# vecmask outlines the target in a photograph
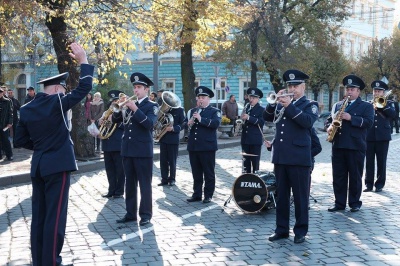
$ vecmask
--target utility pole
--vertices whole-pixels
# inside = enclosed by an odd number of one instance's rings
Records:
[[[158,52],[154,52],[153,55],[153,75],[154,87],[153,85],[154,91],[157,91],[159,88],[158,84],[159,78],[159,56]],[[159,34],[157,34],[155,39],[154,41],[154,45],[158,47],[158,42]]]

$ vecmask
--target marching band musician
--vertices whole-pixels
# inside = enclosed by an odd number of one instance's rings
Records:
[[[244,156],[244,160],[243,165],[246,173],[253,173],[259,169],[259,165],[261,154],[261,150],[263,143],[263,137],[262,130],[265,123],[263,116],[264,109],[259,103],[259,99],[263,97],[263,94],[261,90],[257,88],[249,88],[247,91],[249,102],[246,106],[243,113],[241,115],[241,119],[244,121],[242,130],[241,141],[242,150],[244,153],[256,155],[258,156]]]
[[[365,87],[365,83],[360,78],[352,74],[345,77],[342,82],[346,90],[346,97],[349,97],[348,104],[345,108],[340,118],[334,118],[342,120],[342,125],[337,131],[333,138],[332,145],[332,165],[333,187],[335,198],[334,206],[328,209],[329,212],[334,212],[344,210],[346,206],[347,192],[348,190],[348,203],[351,212],[357,212],[361,209],[362,202],[360,198],[362,191],[362,179],[365,155],[367,146],[366,139],[368,129],[372,126],[374,118],[374,110],[371,104],[361,100],[360,93]],[[327,119],[326,124],[328,134],[331,134],[333,127],[332,116]],[[341,109],[343,101],[334,104],[332,110],[332,114]]]
[[[169,112],[173,117],[173,126],[166,127],[167,133],[159,140],[160,146],[160,159],[161,183],[158,184],[158,186],[163,186],[167,185],[171,186],[175,185],[176,179],[176,166],[180,141],[179,136],[180,132],[183,128],[183,124],[185,117],[184,111],[182,107],[172,108]]]
[[[210,98],[214,97],[214,94],[212,90],[204,86],[199,86],[194,90],[198,100],[199,107],[191,112],[192,116],[185,118],[190,129],[188,139],[187,149],[189,153],[189,158],[192,170],[193,180],[193,193],[191,197],[186,200],[190,202],[202,201],[203,187],[204,182],[204,196],[203,203],[207,203],[211,202],[215,189],[215,160],[216,150],[218,149],[216,132],[221,122],[221,114],[219,109],[209,106]]]
[[[101,146],[104,153],[104,160],[106,173],[109,186],[108,187],[108,192],[101,196],[107,198],[122,198],[124,194],[125,184],[125,175],[122,162],[121,151],[121,147],[122,137],[124,129],[123,123],[121,122],[116,125],[114,132],[107,138],[102,140],[102,144]],[[112,90],[107,93],[110,98],[110,104],[117,102],[122,91],[116,90]],[[104,124],[104,114],[99,120],[99,124]],[[110,115],[108,119],[113,119]]]
[[[391,128],[390,121],[396,117],[396,113],[391,101],[386,100],[386,106],[378,106],[374,103],[374,99],[384,97],[385,92],[388,88],[387,84],[380,80],[376,80],[371,83],[371,87],[373,90],[373,94],[374,98],[372,102],[374,106],[375,113],[373,126],[368,130],[367,137],[366,164],[366,169],[365,182],[366,188],[364,192],[372,191],[372,190],[375,185],[375,192],[381,192],[385,184],[386,178],[386,164],[389,145],[389,141],[391,140]],[[375,160],[376,155],[377,169],[377,179],[374,184]]]
[[[141,73],[136,72],[131,75],[130,80],[133,86],[134,95],[137,96],[137,101],[128,101],[125,105],[128,110],[113,113],[112,123],[124,122],[124,133],[122,137],[122,144],[121,153],[126,179],[125,199],[126,207],[126,212],[125,216],[117,221],[117,223],[123,223],[137,221],[137,186],[139,182],[141,196],[140,199],[139,212],[140,220],[139,225],[143,226],[149,223],[152,217],[152,189],[151,185],[152,181],[153,155],[153,142],[152,131],[157,119],[158,109],[158,105],[148,99],[148,95],[149,87],[154,84],[148,77]]]
[[[295,235],[294,239],[294,243],[301,243],[305,241],[305,237],[308,231],[309,217],[308,213],[309,193],[309,182],[310,168],[312,164],[311,145],[311,131],[314,123],[318,117],[318,104],[307,99],[305,95],[305,81],[310,77],[299,70],[287,70],[283,75],[283,79],[287,84],[289,93],[293,95],[293,101],[290,96],[284,96],[284,90],[278,91],[278,104],[268,104],[263,115],[266,121],[275,121],[276,125],[276,130],[274,139],[272,143],[272,161],[277,184],[276,219],[276,226],[275,233],[269,237],[270,242],[289,237],[290,207],[291,188],[294,200],[296,222],[293,229]],[[275,118],[280,116],[280,120]]]
[[[68,200],[71,171],[77,171],[77,166],[74,153],[73,143],[70,136],[70,126],[68,122],[67,112],[86,97],[92,88],[94,66],[88,64],[85,50],[77,43],[71,43],[70,47],[72,51],[69,55],[79,63],[81,70],[78,87],[66,94],[66,80],[68,76],[67,72],[39,81],[38,84],[43,84],[43,92],[38,93],[30,102],[22,106],[20,110],[20,120],[16,132],[15,141],[16,145],[27,149],[34,150],[31,163],[32,199],[31,242],[32,265],[61,265],[63,259],[60,255],[63,246],[67,219]]]

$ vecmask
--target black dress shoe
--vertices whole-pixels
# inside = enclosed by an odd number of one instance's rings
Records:
[[[362,191],[364,192],[371,192],[372,190],[372,188],[367,188]]]
[[[167,184],[170,186],[174,186],[175,185],[175,181],[171,181]]]
[[[139,223],[140,226],[143,226],[150,223],[150,219],[141,219]]]
[[[111,194],[103,194],[102,197],[105,198],[110,198],[114,196]]]
[[[353,212],[357,212],[361,209],[358,207],[351,207],[350,211]]]
[[[9,161],[12,161],[13,159],[12,155],[11,157],[7,157],[8,162]]]
[[[123,198],[123,195],[114,195],[113,198],[115,199],[119,198]]]
[[[375,192],[382,192],[382,188],[377,188],[376,187]]]
[[[294,243],[298,244],[299,243],[303,243],[305,240],[305,236],[297,235],[295,235],[294,239]]]
[[[201,198],[193,197],[187,199],[188,202],[192,202],[201,201]]]
[[[211,202],[211,198],[210,197],[206,197],[205,199],[204,197],[203,203],[210,203]]]
[[[280,239],[288,238],[289,236],[289,234],[279,234],[275,233],[271,235],[268,239],[268,240],[272,242]]]
[[[137,218],[129,218],[125,216],[121,219],[115,221],[118,223],[125,223],[130,222],[137,221]]]
[[[334,212],[343,210],[346,208],[340,208],[336,206],[333,207],[328,209],[329,212]]]
[[[157,185],[159,186],[164,186],[168,185],[168,182],[162,182]]]

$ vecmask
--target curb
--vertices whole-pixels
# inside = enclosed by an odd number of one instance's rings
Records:
[[[78,170],[72,173],[72,175],[77,175],[88,172],[101,170],[104,169],[104,160],[101,156],[101,158],[89,160],[81,161],[77,161]],[[4,177],[0,177],[0,188],[7,186],[13,185],[17,185],[31,182],[30,172],[26,172],[20,174],[12,175]],[[218,144],[218,149],[231,148],[240,145],[240,139],[238,139],[230,142]],[[186,149],[186,145],[181,146],[179,149],[178,155],[186,155],[189,153]],[[153,159],[154,161],[159,160],[160,156],[159,151],[154,154]]]

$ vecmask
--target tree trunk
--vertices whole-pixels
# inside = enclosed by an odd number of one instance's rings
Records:
[[[69,77],[67,80],[67,91],[70,91],[78,85],[80,75],[76,67],[76,63],[71,58],[68,51],[69,39],[66,30],[67,26],[62,16],[55,17],[51,17],[51,19],[47,13],[46,24],[52,36],[54,49],[57,56],[58,67],[59,73],[69,72]],[[81,104],[77,104],[72,110],[73,112],[71,137],[74,143],[74,148],[76,156],[82,158],[94,156],[94,142],[93,137],[90,136],[87,130],[87,125],[84,113],[84,108]],[[52,7],[61,10],[65,7],[56,7]]]
[[[195,75],[193,66],[192,51],[192,44],[188,43],[184,43],[186,44],[181,48],[181,65],[182,87],[182,92],[184,100],[184,108],[186,111],[191,108],[195,107],[196,103],[194,87],[195,87]]]
[[[251,76],[250,87],[257,87],[257,75],[258,69],[257,65],[258,51],[258,42],[257,44],[258,38],[258,24],[256,21],[254,26],[250,29],[250,35],[251,57],[250,66],[251,64]]]
[[[181,65],[182,87],[182,92],[184,99],[184,107],[185,113],[190,109],[196,106],[195,91],[194,92],[195,82],[195,75],[193,66],[192,49],[192,43],[185,43],[181,50]],[[189,134],[186,126],[184,129],[184,136],[182,141],[186,141],[185,137]]]

